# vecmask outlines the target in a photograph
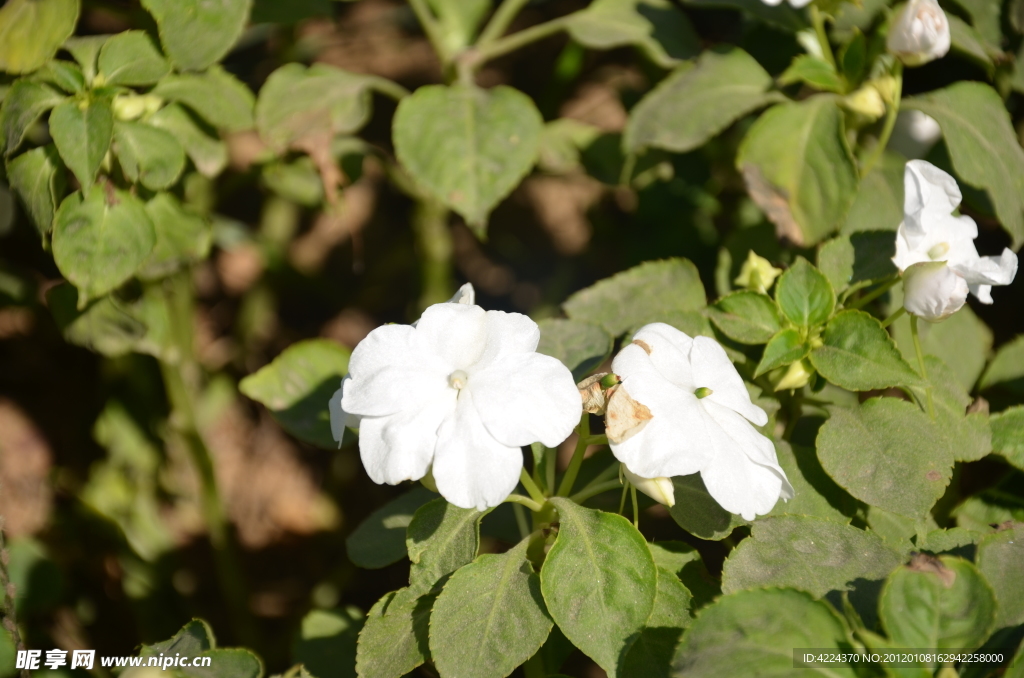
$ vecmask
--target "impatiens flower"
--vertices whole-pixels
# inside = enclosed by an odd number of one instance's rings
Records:
[[[373,482],[392,484],[423,478],[430,471],[440,494],[457,507],[482,509],[500,504],[516,487],[522,466],[522,446],[538,441],[552,448],[566,439],[582,414],[581,398],[568,369],[558,360],[535,352],[540,336],[539,326],[525,315],[484,310],[462,298],[429,307],[415,325],[385,325],[374,330],[354,349],[342,386],[339,413],[359,418],[359,446],[362,463]]]
[[[778,463],[773,443],[757,431],[752,424],[763,425],[769,420],[765,412],[753,404],[742,380],[719,343],[707,337],[692,338],[667,324],[655,323],[643,327],[613,361],[612,369],[622,381],[612,392],[608,402],[606,430],[613,454],[637,477],[654,479],[700,473],[708,492],[723,508],[748,520],[769,512],[780,498],[791,499],[794,491]]]
[[[951,43],[949,23],[943,11],[936,0],[910,0],[897,14],[890,27],[887,39],[887,49],[908,66],[917,66],[942,57],[949,51]]]
[[[973,242],[978,234],[976,223],[969,216],[955,216],[951,214],[961,202],[961,193],[953,177],[926,161],[912,160],[907,163],[905,170],[905,196],[904,219],[897,232],[894,262],[905,278],[905,307],[909,312],[932,321],[940,320],[959,309],[964,303],[963,285],[938,268],[930,268],[907,277],[908,269],[914,264],[944,261],[951,273],[963,279],[969,290],[983,303],[992,304],[991,286],[1011,284],[1015,276],[1018,264],[1016,255],[1006,247],[999,257],[980,257]]]
[[[789,4],[793,7],[798,9],[803,7],[811,2],[811,0],[788,0]],[[772,6],[776,6],[781,4],[782,0],[761,0],[767,5]]]
[[[633,473],[623,464],[621,468],[622,473],[627,481],[638,490],[662,504],[671,507],[675,505],[674,492],[674,488],[671,479],[666,477],[654,478],[643,478]]]

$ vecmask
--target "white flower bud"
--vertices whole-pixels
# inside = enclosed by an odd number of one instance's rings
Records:
[[[969,289],[966,280],[955,272],[943,261],[917,263],[909,267],[903,272],[904,284],[904,307],[908,312],[931,322],[940,322],[964,306]]]
[[[942,57],[949,51],[951,42],[949,23],[943,11],[936,0],[911,0],[897,14],[890,27],[887,42],[887,49],[908,66],[918,66]]]
[[[622,463],[621,469],[623,474],[630,484],[640,491],[662,504],[669,507],[674,506],[674,488],[671,479],[666,477],[652,478],[654,479],[644,478],[633,473]]]

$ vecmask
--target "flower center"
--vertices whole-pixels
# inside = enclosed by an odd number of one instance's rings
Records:
[[[698,399],[702,399],[710,395],[714,392],[710,388],[704,387],[700,387],[695,390],[694,394]]]
[[[456,370],[449,375],[448,380],[450,386],[456,390],[460,390],[465,387],[468,381],[468,376],[466,372],[462,370]]]
[[[927,254],[932,261],[938,260],[946,255],[950,249],[950,244],[946,242],[942,242],[935,245],[928,250]]]

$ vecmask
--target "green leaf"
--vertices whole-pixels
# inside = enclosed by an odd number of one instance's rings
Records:
[[[17,150],[27,133],[43,113],[61,104],[66,98],[63,94],[46,85],[21,78],[13,84],[3,100],[3,105],[0,109],[0,145],[5,151],[5,156],[10,156]]]
[[[818,250],[818,266],[837,292],[844,290],[851,284],[868,281],[881,280],[897,273],[892,257],[895,253],[895,239],[892,233],[887,231],[859,231],[852,234],[843,234],[825,242]]]
[[[658,568],[657,590],[654,607],[649,618],[621,660],[620,673],[624,676],[642,676],[646,678],[669,678],[672,660],[685,628],[689,626],[692,619],[689,611],[692,597],[689,591],[670,570]]]
[[[950,32],[951,46],[953,52],[961,54],[981,67],[991,79],[994,72],[994,66],[982,39],[976,30],[954,14],[947,14]]]
[[[570,318],[599,325],[612,335],[618,337],[628,330],[634,329],[650,322],[664,322],[667,316],[689,311],[698,311],[706,306],[705,291],[696,267],[687,259],[676,258],[645,263],[601,281],[590,287],[575,293],[562,305]]]
[[[151,85],[156,83],[170,72],[170,66],[150,37],[143,31],[132,30],[123,32],[113,36],[104,44],[99,53],[98,60],[99,73],[103,78],[105,85],[140,86]]]
[[[879,321],[866,313],[856,310],[846,310],[839,313],[828,323],[822,336],[823,345],[811,351],[810,360],[819,373],[831,382],[850,391],[865,391],[905,385],[919,385],[923,383],[922,379],[901,356],[894,342]]]
[[[406,533],[406,546],[411,563],[410,578],[410,590],[424,592],[433,590],[444,584],[448,575],[475,559],[479,546],[479,528],[481,520],[486,513],[472,509],[463,509],[450,504],[444,498],[437,498],[421,506],[415,513]]]
[[[472,44],[481,23],[491,9],[491,3],[487,0],[428,0],[428,4],[437,16],[443,43],[447,49],[449,54],[456,54]]]
[[[255,97],[246,85],[218,65],[200,74],[173,74],[163,78],[151,92],[155,95],[185,105],[213,127],[231,132],[247,130],[254,126],[254,115]]]
[[[742,171],[750,196],[776,226],[777,232],[799,246],[810,246],[825,238],[842,225],[857,191],[858,176],[846,142],[842,113],[831,95],[817,95],[798,103],[787,103],[774,106],[757,119],[742,142],[737,158],[737,167]]]
[[[542,319],[538,324],[540,328],[541,336],[537,352],[557,358],[572,372],[575,380],[580,380],[609,357],[613,344],[613,338],[599,326],[578,320],[558,319]]]
[[[854,199],[841,229],[843,234],[850,234],[862,231],[895,231],[903,218],[904,169],[907,160],[896,152],[886,151],[881,160],[860,182]]]
[[[81,67],[86,81],[92,82],[96,75],[98,54],[105,43],[110,37],[109,35],[95,35],[93,36],[72,36],[65,41],[63,48],[71,54]]]
[[[117,155],[126,178],[133,183],[139,182],[148,188],[155,191],[169,188],[176,182],[184,168],[185,162],[185,150],[172,134],[159,128],[138,122],[117,121],[114,125],[114,150]]]
[[[434,197],[460,214],[474,227],[482,227],[492,209],[509,194],[533,166],[537,158],[543,121],[532,100],[521,92],[504,85],[488,90],[462,85],[450,86],[432,85],[419,88],[399,104],[393,123],[393,135],[397,157],[416,182]]]
[[[778,100],[778,95],[767,92],[772,84],[771,76],[751,57],[741,49],[734,48],[722,53],[705,51],[695,64],[685,62],[641,100],[631,111],[623,139],[624,149],[634,153],[649,146],[676,152],[686,152],[701,146],[736,120],[756,109]]]
[[[0,70],[13,74],[29,73],[41,67],[54,56],[58,49],[73,32],[80,12],[80,0],[10,0],[0,8]]]
[[[855,84],[860,82],[864,74],[865,67],[867,63],[867,42],[862,32],[854,27],[852,39],[842,48],[838,59],[845,78],[850,82]]]
[[[457,570],[447,582],[432,608],[430,628],[430,651],[435,665],[441,675],[469,678],[503,678],[536,653],[544,643],[552,629],[552,621],[547,613],[541,593],[540,579],[526,556],[529,543],[528,538],[506,553],[499,555],[481,555],[473,562]]]
[[[62,60],[51,60],[32,75],[32,79],[53,85],[68,93],[82,93],[87,85],[82,71],[75,63]]]
[[[879,616],[890,639],[900,646],[907,648],[935,648],[939,650],[978,647],[991,631],[995,616],[996,602],[991,588],[971,562],[952,556],[932,557],[918,554],[908,566],[903,566],[890,576],[882,592],[879,604]]]
[[[568,31],[574,40],[587,47],[604,50],[630,45],[638,46],[653,62],[666,69],[678,63],[679,59],[694,56],[699,50],[699,40],[686,16],[668,3],[654,0],[595,0],[584,10],[568,16]]]
[[[323,183],[316,166],[310,157],[302,155],[293,162],[272,162],[263,166],[261,177],[268,188],[285,199],[307,207],[318,207],[324,202],[324,194]]]
[[[147,327],[108,295],[89,304],[79,311],[79,292],[70,284],[64,283],[46,291],[47,304],[59,329],[66,341],[109,357],[115,357],[125,355],[134,350],[146,335]]]
[[[430,593],[421,596],[409,588],[403,588],[382,597],[369,611],[358,639],[356,668],[359,678],[400,678],[422,664],[429,658],[428,630],[431,608],[438,594]]]
[[[113,115],[111,111],[109,99],[95,98],[87,101],[66,101],[57,106],[51,114],[49,123],[51,136],[61,157],[74,174],[83,187],[91,186],[98,170],[110,146],[113,133]]]
[[[189,264],[205,259],[209,252],[212,242],[212,230],[208,221],[202,217],[189,211],[173,196],[167,193],[159,193],[146,204],[146,210],[155,227],[156,243],[150,255],[138,272],[140,279],[151,280],[161,278]]]
[[[407,557],[406,536],[407,529],[417,509],[429,501],[436,498],[436,494],[421,486],[417,486],[377,510],[364,520],[346,539],[346,548],[349,559],[359,567],[370,569],[380,569]]]
[[[993,452],[1000,455],[1016,468],[1024,470],[1024,405],[1019,405],[993,415],[989,419],[992,438],[992,448]]]
[[[985,371],[978,386],[981,391],[998,384],[1006,384],[1024,379],[1024,335],[1020,335],[1000,347]]]
[[[924,353],[937,356],[952,369],[960,383],[967,391],[972,390],[984,367],[993,343],[992,332],[967,305],[941,323],[919,323],[920,339]],[[912,365],[917,363],[908,317],[901,317],[890,326],[894,338],[905,360]],[[890,290],[891,302],[889,308],[891,313],[903,304],[901,285]]]
[[[872,398],[853,410],[835,406],[831,411],[831,416],[820,429],[817,438],[818,455],[824,469],[841,486],[858,499],[891,512],[916,519],[923,516],[942,495],[951,478],[953,457],[934,423],[914,404],[894,398]]]
[[[801,340],[800,333],[796,328],[786,328],[775,334],[766,345],[760,362],[755,372],[755,378],[776,368],[787,365],[801,359],[807,355],[810,349],[808,345]]]
[[[743,540],[725,561],[723,575],[723,592],[727,594],[744,589],[773,586],[795,588],[807,591],[819,599],[832,590],[851,591],[850,582],[856,579],[876,580],[884,578],[902,562],[902,554],[886,545],[885,541],[876,534],[842,523],[810,516],[780,516],[761,519],[753,524],[751,538]]]
[[[654,607],[657,587],[657,569],[643,536],[623,517],[579,506],[567,499],[553,498],[552,502],[559,511],[560,528],[554,545],[548,553],[541,572],[542,590],[550,614],[567,638],[602,667],[612,678],[616,675],[623,653],[629,648],[633,635],[643,628]]]
[[[52,229],[54,215],[65,188],[64,168],[55,147],[51,145],[35,148],[16,157],[7,164],[7,172],[11,187],[21,200],[31,220],[40,234],[45,237]]]
[[[779,84],[785,86],[798,83],[804,83],[820,91],[843,93],[846,89],[846,84],[842,76],[838,74],[832,65],[819,58],[809,55],[798,55],[779,78]]]
[[[948,529],[937,529],[927,532],[923,537],[917,536],[915,545],[917,550],[938,554],[976,543],[984,535],[982,533],[959,527],[955,527]]]
[[[951,454],[956,461],[977,461],[992,451],[992,439],[987,415],[981,412],[967,414],[966,410],[973,400],[960,384],[951,370],[939,359],[933,356],[924,356],[928,378],[928,382],[931,386],[936,416],[935,421],[943,440],[949,445]],[[911,387],[919,402],[926,402],[927,395],[924,386]]]
[[[978,542],[976,560],[978,570],[993,589],[997,603],[994,629],[1017,626],[1024,623],[1024,524],[1017,523],[1007,528],[985,536]]]
[[[217,0],[213,2],[198,0],[142,0],[143,7],[153,15],[157,23],[162,44],[171,61],[182,71],[201,71],[221,60],[233,46],[240,35],[248,19],[253,0]]]
[[[331,432],[328,403],[347,371],[350,350],[328,339],[314,339],[298,342],[290,346],[269,364],[239,382],[239,390],[248,397],[266,406],[273,416],[288,432],[301,440],[325,449],[333,449],[337,447]]]
[[[751,291],[738,291],[723,297],[708,308],[708,315],[718,328],[731,339],[746,344],[763,344],[768,342],[782,327],[779,309],[773,300],[766,295]]]
[[[170,639],[149,645],[141,645],[140,656],[146,657],[177,653],[189,656],[197,656],[216,647],[216,643],[212,629],[206,622],[200,619],[193,619],[184,626]]]
[[[262,139],[277,153],[282,153],[291,147],[301,148],[316,143],[328,143],[335,135],[355,133],[365,125],[371,115],[371,92],[379,78],[353,73],[325,64],[316,64],[308,68],[300,64],[290,63],[274,71],[260,90],[256,110],[256,124]]]
[[[212,178],[220,174],[226,166],[228,161],[227,147],[221,140],[209,132],[180,105],[172,104],[161,109],[147,120],[148,124],[170,132],[179,141],[200,174]]]
[[[210,666],[194,667],[178,667],[175,672],[179,678],[261,678],[264,672],[262,663],[256,655],[247,649],[239,648],[215,649],[204,652],[200,656],[210,658]]]
[[[664,571],[678,578],[692,596],[690,604],[691,611],[703,607],[722,593],[716,578],[709,573],[697,550],[684,542],[674,541],[649,543],[648,545],[659,571],[659,583],[662,578],[661,572]],[[682,612],[677,609],[676,614]]]
[[[358,636],[364,622],[364,616],[357,608],[349,606],[343,609],[329,610],[312,610],[302,620],[299,635],[294,645],[293,654],[294,660],[302,663],[307,671],[317,678],[356,678],[355,668]]]
[[[560,118],[546,123],[541,134],[539,145],[538,167],[545,172],[556,174],[568,174],[581,167],[581,152],[588,148],[601,134],[601,130],[595,126],[569,118]]]
[[[829,477],[822,467],[813,448],[790,444],[783,440],[775,440],[775,445],[778,461],[794,489],[794,498],[787,501],[779,501],[768,515],[772,516],[793,515],[812,516],[847,523],[857,510],[859,503]]]
[[[804,258],[800,257],[781,275],[776,286],[776,300],[784,316],[798,327],[812,328],[824,323],[830,318],[835,307],[835,295],[827,278]]]
[[[669,509],[670,515],[678,525],[695,536],[707,540],[720,540],[730,535],[737,526],[748,524],[742,518],[723,509],[709,494],[699,473],[672,478],[675,496],[675,505]]]
[[[986,191],[993,205],[997,218],[1013,239],[1013,248],[1017,250],[1024,242],[1024,151],[1018,142],[1007,111],[998,93],[987,85],[977,82],[958,82],[946,88],[904,100],[904,106],[922,111],[936,120],[940,126],[957,176],[969,185]]]
[[[715,603],[704,609],[687,631],[677,652],[673,667],[673,675],[691,678],[725,678],[737,676],[790,676],[799,675],[855,678],[854,670],[845,664],[828,664],[828,671],[795,671],[791,648],[800,647],[829,649],[839,653],[850,646],[849,632],[842,620],[827,603],[816,601],[807,593],[790,589],[762,589],[744,591],[721,597]]]
[[[63,201],[55,217],[52,243],[54,259],[61,272],[79,291],[79,309],[83,308],[89,300],[100,297],[118,287],[132,276],[152,251],[156,241],[155,230],[142,202],[129,193],[107,186],[109,190],[96,186],[87,190],[83,198],[81,193],[73,194]]]

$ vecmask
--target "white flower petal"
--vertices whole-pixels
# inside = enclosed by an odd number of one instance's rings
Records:
[[[341,406],[345,380],[343,380],[342,385],[332,396],[329,402],[329,411],[332,434],[333,439],[341,445],[346,427],[356,429],[358,429],[360,422],[360,416],[346,413]]]
[[[905,187],[904,202],[904,222],[909,232],[911,244],[918,235],[923,235],[929,226],[927,222],[932,215],[947,216],[953,212],[962,200],[960,189],[952,176],[925,160],[911,160],[905,165],[904,180]]]
[[[460,393],[456,409],[440,426],[432,471],[439,492],[449,502],[462,508],[474,508],[481,510],[498,505],[515,489],[522,467],[522,452],[520,448],[501,444],[485,428],[472,401],[472,393],[467,390]]]
[[[522,446],[539,441],[550,447],[555,447],[567,438],[580,419],[582,412],[582,399],[569,371],[558,359],[536,353],[523,353],[509,357],[480,372],[473,372],[469,379],[467,389],[472,392],[473,402],[485,427],[495,439],[507,446]]]
[[[993,303],[993,299],[991,295],[991,285],[969,285],[969,291],[982,303],[989,305]]]
[[[753,404],[741,377],[723,349],[715,340],[707,337],[696,337],[693,342],[690,357],[695,385],[699,388],[704,387],[711,389],[712,393],[705,397],[710,401],[728,407],[757,425],[764,425],[769,420],[764,410]]]
[[[1018,261],[1016,256],[1009,248],[1005,248],[999,257],[988,256],[984,257],[977,256],[966,261],[958,262],[950,262],[950,267],[960,274],[970,285],[1008,285],[1014,280],[1018,265]]]
[[[904,307],[908,312],[931,322],[941,321],[961,308],[965,302],[968,292],[968,283],[944,262],[924,262],[909,267],[904,273]]]
[[[473,367],[478,370],[483,370],[509,357],[535,352],[540,338],[540,327],[530,318],[522,314],[497,311],[487,311],[484,319],[485,333],[485,344],[480,356]],[[573,382],[570,372],[569,380]]]
[[[447,303],[455,303],[469,305],[475,305],[475,289],[471,283],[464,283],[448,301]]]
[[[478,306],[465,304],[441,303],[430,306],[423,312],[416,329],[418,339],[429,352],[437,356],[450,372],[456,370],[465,370],[476,363],[483,353],[487,339],[486,312]]]
[[[701,400],[700,405],[721,429],[740,446],[742,450],[751,460],[766,466],[779,466],[774,445],[769,439],[756,430],[749,421],[729,407],[723,406],[707,398]]]
[[[349,363],[350,374],[346,381],[341,406],[345,412],[361,416],[386,416],[427,402],[436,396],[438,391],[447,388],[447,368],[436,355],[425,349],[417,335],[417,329],[404,325],[385,325],[374,330],[355,348]]]
[[[707,491],[727,511],[740,515],[746,520],[753,520],[758,515],[763,515],[771,511],[785,489],[792,497],[792,489],[780,468],[772,468],[757,463],[750,459],[733,439],[724,435],[716,440],[713,462],[700,471]]]
[[[912,66],[920,65],[941,57],[948,53],[951,43],[951,36],[948,20],[936,0],[910,0],[897,14],[890,26],[887,41],[887,49],[896,55],[906,64]]]
[[[396,484],[406,480],[417,480],[423,477],[430,466],[438,440],[438,431],[444,421],[452,416],[455,410],[455,391],[450,389],[450,395],[439,397],[422,408],[414,408],[387,416],[362,418],[360,428],[359,445],[361,461],[369,476],[376,483]]]
[[[694,383],[689,357],[694,340],[683,332],[665,323],[652,323],[641,328],[633,337],[633,341],[642,341],[650,350],[650,358],[652,363],[663,376],[676,385],[691,392],[701,385]],[[613,370],[617,371],[613,362]]]
[[[674,488],[671,478],[666,477],[652,478],[644,478],[633,473],[624,464],[622,467],[623,474],[628,481],[638,490],[662,504],[671,507],[675,505],[674,492]]]

